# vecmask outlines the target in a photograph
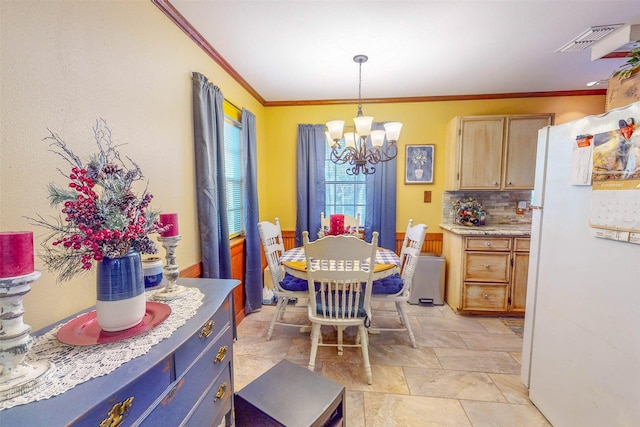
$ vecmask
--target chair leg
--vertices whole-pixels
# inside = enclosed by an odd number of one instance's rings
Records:
[[[397,309],[400,313],[403,320],[403,323],[409,335],[410,340],[413,348],[417,348],[416,339],[415,341],[415,336],[412,330],[408,315],[407,314],[402,302],[396,302],[396,305]]]
[[[289,298],[285,296],[283,296],[282,298],[281,296],[282,304],[280,304],[280,300],[279,298],[277,313],[278,311],[278,321],[281,321],[284,315],[289,302]]]
[[[341,356],[343,355],[343,345],[342,347],[343,341],[343,337],[344,327],[340,327],[340,325],[337,329],[338,355]]]
[[[372,371],[370,363],[368,348],[368,337],[364,325],[360,325],[358,328],[358,335],[360,336],[361,348],[365,373],[367,377],[367,382],[369,385],[372,384]]]
[[[277,301],[275,312],[271,321],[267,335],[267,340],[270,340],[275,327],[276,321],[279,320],[280,315],[280,311],[282,304],[284,304],[285,297],[279,297]]]
[[[395,302],[396,308],[396,310],[398,314],[400,323],[403,325],[405,324],[404,313],[403,307],[402,309],[400,305],[401,304],[400,302]]]
[[[315,369],[315,361],[317,353],[318,346],[321,339],[321,325],[317,323],[313,323],[311,333],[311,346],[309,359],[308,370],[313,372]]]

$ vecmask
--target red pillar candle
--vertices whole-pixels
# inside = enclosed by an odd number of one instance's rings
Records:
[[[178,236],[179,234],[178,217],[177,213],[160,213],[160,221],[163,225],[163,227],[170,226],[167,230],[159,234],[162,237],[171,237]]]
[[[340,214],[333,214],[335,215],[330,215],[330,230],[329,234],[332,235],[339,235],[344,233],[344,215]]]
[[[34,257],[33,236],[32,232],[25,231],[23,232],[0,232],[0,277],[5,278],[26,275],[34,272]]]

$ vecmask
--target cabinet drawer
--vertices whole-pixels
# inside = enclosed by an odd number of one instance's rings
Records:
[[[464,260],[464,268],[463,281],[496,282],[508,283],[510,278],[510,253],[473,252],[465,253]]]
[[[484,251],[510,251],[512,239],[508,237],[504,238],[495,238],[473,237],[469,237],[465,239],[465,250],[473,251],[477,250]]]
[[[230,298],[227,298],[217,312],[206,322],[201,326],[199,330],[188,339],[188,341],[175,352],[175,358],[176,378],[179,378],[188,367],[201,352],[212,342],[219,336],[220,332],[230,324],[231,320],[231,307]]]
[[[520,251],[529,252],[530,250],[530,238],[526,237],[527,238],[521,237],[517,237],[515,238],[514,239],[514,250],[516,251]]]
[[[186,426],[198,427],[209,426],[218,426],[223,418],[231,409],[231,403],[232,399],[230,366],[227,362],[226,368],[213,382],[196,404],[193,414],[187,421]]]
[[[143,375],[137,378],[134,382],[127,386],[116,392],[106,400],[97,404],[87,413],[79,418],[73,425],[80,426],[98,426],[112,415],[117,416],[119,410],[128,408],[127,420],[130,422],[139,418],[162,392],[164,392],[171,383],[171,365],[170,358],[166,358]]]
[[[227,328],[220,340],[213,342],[188,370],[183,377],[178,379],[172,388],[166,392],[158,404],[144,421],[143,426],[178,426],[190,413],[194,405],[208,389],[212,383],[212,379],[217,377],[224,371],[229,370],[230,360],[232,356],[232,328]],[[226,356],[221,360],[215,361],[221,346],[228,346]],[[231,388],[231,384],[227,380],[227,387]]]
[[[508,290],[506,285],[474,284],[465,283],[464,287],[463,302],[463,308],[467,310],[489,311],[506,310],[507,306]]]

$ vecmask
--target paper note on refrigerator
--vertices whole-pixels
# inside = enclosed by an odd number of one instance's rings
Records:
[[[573,148],[570,182],[571,185],[591,185],[592,177],[592,156],[593,150],[592,135],[581,135],[576,138],[576,142]]]

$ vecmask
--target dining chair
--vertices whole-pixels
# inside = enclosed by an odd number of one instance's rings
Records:
[[[399,317],[401,327],[384,327],[377,325],[372,325],[370,331],[374,333],[381,331],[407,331],[413,348],[417,348],[415,337],[405,308],[408,303],[414,274],[416,266],[426,234],[427,226],[423,224],[412,225],[414,220],[410,219],[406,231],[400,254],[400,273],[395,274],[373,282],[372,293],[372,299],[374,314],[373,318],[384,316],[385,312],[377,307],[388,302],[395,302],[395,309]]]
[[[309,243],[308,231],[303,231],[303,239],[306,259],[309,297],[308,316],[311,323],[311,346],[308,369],[314,371],[318,346],[332,346],[338,348],[338,355],[342,356],[344,347],[360,347],[368,385],[372,383],[372,373],[368,350],[368,337],[365,328],[369,326],[370,312],[370,303],[373,279],[373,263],[377,249],[378,233],[374,231],[371,244],[354,236],[329,236]],[[337,342],[329,343],[322,340],[321,329],[323,325],[334,326],[337,331]],[[354,326],[358,328],[355,344],[345,344],[343,340],[344,328]]]
[[[284,273],[283,268],[280,263],[280,257],[284,251],[284,247],[279,219],[275,217],[275,223],[264,221],[258,223],[259,234],[266,258],[269,271],[273,282],[274,290],[274,295],[277,300],[276,308],[267,333],[267,340],[271,339],[276,324],[284,326],[293,326],[297,327],[308,326],[308,323],[304,324],[286,321],[284,316],[290,301],[308,298],[307,285],[307,281]]]
[[[345,228],[349,227],[353,228],[360,229],[360,222],[361,218],[360,213],[357,213],[355,217],[345,214],[343,214],[344,218],[344,226]],[[321,228],[329,230],[330,228],[330,216],[325,218],[324,212],[321,212]]]

